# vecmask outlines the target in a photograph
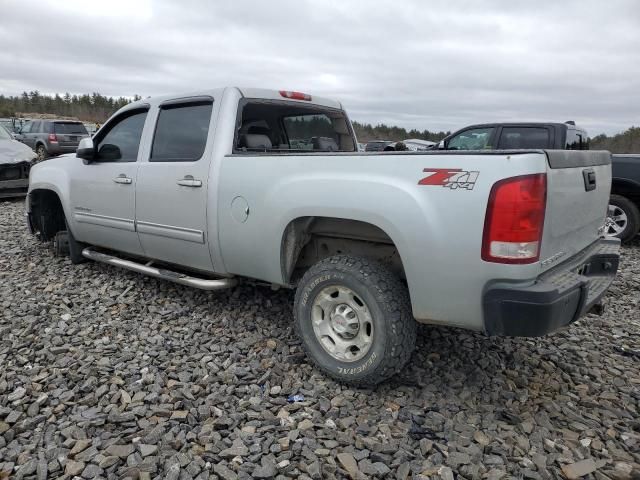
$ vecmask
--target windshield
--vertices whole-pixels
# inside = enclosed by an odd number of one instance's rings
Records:
[[[5,128],[4,126],[0,125],[0,140],[10,140],[13,138]]]
[[[85,127],[82,123],[74,123],[68,122],[64,123],[60,122],[56,122],[54,125],[54,133],[59,134],[68,134],[89,135]]]

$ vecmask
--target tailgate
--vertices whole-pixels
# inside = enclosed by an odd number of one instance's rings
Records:
[[[594,242],[601,237],[609,199],[611,184],[611,154],[606,151],[545,150],[548,159],[547,182],[547,204],[540,259],[545,270],[569,258]]]

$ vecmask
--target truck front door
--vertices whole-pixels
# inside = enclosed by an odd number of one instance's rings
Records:
[[[207,238],[207,208],[216,208],[214,199],[208,199],[210,155],[213,125],[212,116],[214,101],[213,97],[191,97],[163,102],[154,112],[157,117],[151,148],[146,161],[140,164],[136,193],[136,223],[141,244],[147,257],[204,271],[213,271],[213,266],[208,243],[214,240]]]
[[[73,221],[71,228],[75,237],[84,242],[134,254],[143,254],[135,227],[135,198],[140,140],[147,116],[147,108],[139,108],[124,112],[110,121],[94,140],[96,153],[93,160],[87,163],[78,158],[78,166],[74,171],[70,184],[70,197]]]

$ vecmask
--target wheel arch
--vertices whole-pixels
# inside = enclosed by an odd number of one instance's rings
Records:
[[[637,203],[640,198],[640,184],[634,180],[614,177],[612,180],[611,190],[611,194],[621,195],[628,198]]]
[[[293,219],[288,223],[282,234],[280,254],[282,274],[283,279],[288,283],[294,283],[312,265],[323,259],[334,255],[345,254],[363,255],[380,261],[390,266],[399,277],[406,280],[406,273],[398,246],[387,232],[382,227],[366,221],[328,216],[301,216]]]
[[[41,241],[47,241],[52,240],[58,231],[66,230],[65,219],[65,213],[62,201],[60,195],[55,190],[47,188],[36,188],[29,191],[28,198],[28,212],[30,225]]]

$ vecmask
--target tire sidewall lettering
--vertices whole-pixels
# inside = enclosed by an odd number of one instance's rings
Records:
[[[316,276],[304,289],[301,295],[299,306],[299,312],[306,322],[310,322],[310,309],[315,297],[321,289],[334,283],[341,285],[345,285],[353,288],[352,283],[360,284],[360,281],[350,276],[340,272],[329,272]],[[351,364],[333,359],[324,363],[324,367],[332,370],[338,375],[345,377],[350,377],[361,375],[370,369],[375,367],[381,358],[382,350],[378,352],[378,348],[374,345],[368,355],[359,361]],[[308,342],[317,344],[318,352],[321,353],[323,349],[309,328],[304,335]],[[378,306],[373,304],[375,304],[375,298],[370,298],[367,303],[373,315]],[[376,329],[384,328],[374,319],[377,324]],[[372,297],[370,292],[366,292],[366,295],[359,295]],[[379,347],[384,348],[381,344]]]

